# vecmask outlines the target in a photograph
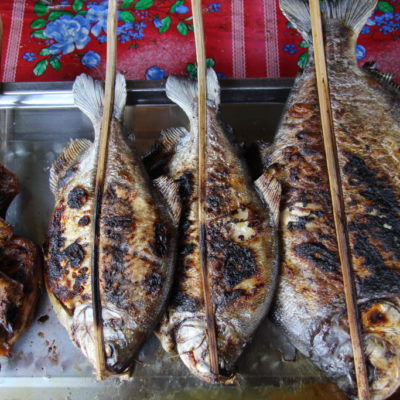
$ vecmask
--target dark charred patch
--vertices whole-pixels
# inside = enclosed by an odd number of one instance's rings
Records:
[[[184,243],[181,247],[180,245],[178,252],[180,257],[184,257],[193,253],[195,248],[195,245],[192,243]]]
[[[215,212],[219,210],[221,201],[221,196],[216,193],[212,193],[214,194],[210,194],[207,198],[207,206],[210,211],[214,211]]]
[[[365,162],[361,158],[354,154],[349,153],[345,153],[348,160],[344,168],[344,172],[348,177],[353,179],[351,185],[361,185],[366,188],[360,193],[375,204],[379,206],[382,211],[386,210],[388,211],[392,210],[393,213],[400,213],[400,204],[398,203],[395,191],[387,184],[388,180],[383,180],[378,177],[376,172],[368,168]]]
[[[65,247],[64,253],[67,258],[68,258],[69,262],[70,265],[74,268],[78,268],[80,265],[85,256],[85,252],[82,246],[76,241],[75,242],[66,248]]]
[[[348,161],[343,169],[349,184],[360,188],[360,193],[366,200],[365,211],[362,216],[349,223],[349,231],[355,236],[354,255],[364,259],[364,264],[372,274],[358,283],[361,293],[366,296],[374,296],[385,293],[400,293],[400,275],[398,271],[390,270],[386,265],[386,260],[400,261],[400,205],[395,190],[390,185],[391,177],[382,176],[368,167],[364,161],[355,154],[345,153]],[[374,209],[373,215],[369,214]]]
[[[49,321],[49,316],[47,315],[43,315],[36,320],[40,323],[45,323],[48,319]]]
[[[71,179],[78,169],[78,165],[74,165],[67,169],[63,176],[62,175],[58,181],[58,186],[60,187],[64,187],[69,180]]]
[[[76,209],[80,209],[86,202],[88,198],[88,194],[86,190],[84,188],[80,187],[75,187],[69,192],[68,197],[67,203],[70,208]]]
[[[363,232],[361,224],[350,223],[348,226],[350,231],[354,232],[355,236],[354,255],[364,259],[364,266],[368,268],[371,274],[367,277],[363,279],[358,279],[358,289],[361,296],[368,298],[391,294],[396,294],[400,293],[400,276],[399,272],[385,267],[385,263],[380,253],[370,242],[368,237],[368,233]]]
[[[65,243],[61,222],[65,209],[64,205],[61,205],[55,209],[51,223],[49,229],[47,243],[47,247],[44,252],[48,255],[47,270],[47,274],[49,281],[54,281],[59,279],[63,275],[63,270],[60,264],[60,249],[64,247]]]
[[[328,272],[338,272],[339,263],[336,253],[327,249],[325,246],[319,243],[305,243],[295,247],[295,251],[298,256],[306,259],[312,262],[316,266],[321,269]]]
[[[155,295],[156,294],[160,291],[162,287],[162,283],[163,279],[162,275],[156,272],[152,271],[148,271],[145,276],[144,287],[147,293]]]
[[[80,226],[87,226],[90,222],[90,217],[88,216],[84,216],[79,219],[78,224]]]
[[[295,135],[298,140],[302,140],[306,137],[306,133],[302,131],[300,132]]]
[[[127,252],[125,246],[117,245],[109,245],[104,247],[103,250],[107,257],[104,270],[103,268],[102,278],[104,281],[104,293],[107,300],[119,307],[124,309],[133,311],[135,307],[133,303],[127,295],[132,289],[132,282],[124,275],[126,266],[125,259]]]
[[[290,231],[298,231],[305,230],[306,228],[306,224],[314,220],[315,219],[311,216],[305,216],[303,217],[297,217],[299,218],[295,221],[290,221],[287,225],[287,229]]]
[[[176,180],[179,190],[179,194],[181,198],[183,204],[189,204],[182,208],[181,216],[180,220],[178,237],[184,242],[186,233],[190,227],[191,223],[189,219],[190,211],[189,203],[192,201],[191,197],[193,193],[194,181],[193,173],[188,170],[182,174],[180,178]]]
[[[193,192],[194,184],[194,179],[193,174],[190,170],[186,170],[181,176],[180,178],[176,180],[177,185],[178,183],[180,197],[184,200],[188,200],[191,196]]]
[[[184,311],[190,312],[194,312],[198,311],[200,307],[197,301],[183,292],[178,289],[178,290],[173,291],[173,295],[171,301],[171,307],[177,311],[185,312]]]
[[[113,228],[119,227],[117,228],[127,228],[132,226],[133,220],[131,217],[125,216],[116,216],[114,217],[108,217],[104,218],[104,225]]]
[[[257,273],[257,266],[255,258],[253,252],[249,248],[234,244],[230,244],[226,250],[226,256],[224,264],[224,271],[223,269],[224,280],[226,284],[231,289],[244,280],[249,278]]]
[[[87,281],[88,277],[88,275],[84,273],[82,273],[76,277],[73,287],[73,289],[76,293],[80,293],[84,290],[84,286]]]
[[[167,226],[162,222],[158,221],[155,225],[154,232],[154,243],[152,247],[152,249],[154,253],[157,257],[163,258],[167,254],[169,238]]]
[[[119,233],[114,232],[112,229],[105,229],[105,231],[104,232],[107,238],[117,241],[120,241],[121,239],[121,234]]]
[[[371,324],[375,325],[379,324],[383,324],[387,323],[387,318],[384,314],[377,310],[372,310],[368,315],[368,320]]]

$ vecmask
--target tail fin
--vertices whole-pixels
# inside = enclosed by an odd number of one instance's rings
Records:
[[[169,98],[183,109],[189,118],[195,117],[197,110],[197,83],[187,79],[180,79],[175,76],[171,76],[167,79],[166,88],[166,93]],[[217,77],[215,71],[212,69],[207,69],[207,101],[209,106],[216,109],[219,107],[220,101],[220,89]]]
[[[341,21],[349,27],[358,35],[364,25],[376,6],[378,0],[325,0],[322,10],[324,20],[336,20]],[[288,19],[302,35],[307,42],[311,43],[311,26],[309,6],[309,0],[280,0],[280,6],[283,13]]]
[[[82,112],[89,118],[95,127],[99,125],[103,110],[104,90],[101,82],[93,80],[93,78],[85,74],[82,74],[76,78],[73,87],[73,93],[75,105],[79,107]],[[114,118],[121,120],[126,100],[126,86],[124,76],[118,73],[116,77],[115,88],[114,108],[113,113]]]

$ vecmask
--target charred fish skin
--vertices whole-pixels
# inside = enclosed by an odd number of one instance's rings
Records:
[[[400,310],[399,306],[400,272],[400,163],[400,120],[398,96],[393,90],[388,91],[368,73],[357,67],[354,49],[358,33],[376,5],[376,0],[326,1],[323,14],[327,63],[335,134],[337,142],[351,252],[362,324],[364,345],[370,377],[370,391],[373,399],[385,399],[398,388],[400,365]],[[272,316],[300,351],[306,355],[350,396],[356,396],[353,359],[347,321],[343,289],[322,136],[313,58],[304,72],[297,78],[274,142],[266,157],[264,177],[275,177],[282,186],[280,225],[282,252],[281,276]],[[281,0],[281,9],[311,45],[309,8],[307,0]]]
[[[27,238],[15,236],[12,226],[4,220],[8,206],[21,189],[17,176],[0,164],[0,258],[1,262],[0,273],[0,355],[8,357],[12,356],[12,348],[22,334],[30,325],[35,313],[42,286],[42,255],[39,248]]]
[[[217,116],[219,101],[219,87],[215,72],[210,69],[207,74],[207,142],[206,146],[207,162],[205,221],[208,282],[214,307],[219,365],[220,372],[226,375],[232,372],[235,362],[269,308],[276,280],[277,266],[277,246],[275,220],[261,200],[236,149],[227,136]],[[179,230],[176,282],[173,288],[170,302],[157,333],[166,351],[177,351],[182,360],[191,372],[202,380],[211,383],[223,381],[227,377],[215,376],[210,370],[209,348],[207,332],[205,304],[201,281],[197,199],[198,165],[197,98],[195,83],[169,76],[166,87],[167,96],[184,110],[190,120],[190,133],[183,128],[163,132],[153,152],[143,159],[150,171],[162,171],[178,184],[182,209]]]
[[[172,220],[146,173],[138,156],[129,149],[121,134],[121,123],[126,97],[125,79],[118,73],[116,81],[116,90],[113,119],[111,123],[104,188],[101,198],[99,249],[99,283],[103,324],[104,345],[107,373],[111,375],[121,374],[129,369],[133,357],[144,339],[153,329],[161,315],[172,283],[176,234]],[[81,140],[71,142],[52,166],[50,184],[55,197],[55,207],[49,229],[46,256],[45,282],[56,312],[76,346],[80,348],[91,363],[95,365],[93,309],[91,285],[91,250],[94,240],[91,224],[95,203],[94,198],[96,163],[96,154],[99,143],[100,125],[104,93],[100,82],[96,82],[86,75],[81,75],[75,82],[73,91],[76,105],[92,120],[95,132],[95,141]]]

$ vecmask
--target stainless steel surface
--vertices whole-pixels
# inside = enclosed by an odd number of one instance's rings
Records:
[[[78,400],[95,399],[139,399],[174,398],[262,399],[294,399],[294,392],[305,398],[343,399],[342,395],[331,385],[325,384],[318,371],[304,357],[297,355],[297,361],[283,361],[283,355],[292,351],[282,334],[265,320],[238,363],[239,378],[237,385],[212,387],[191,376],[180,360],[164,353],[154,335],[149,338],[137,356],[133,378],[125,383],[112,379],[97,383],[92,375],[92,368],[70,341],[66,332],[58,322],[44,292],[33,326],[25,333],[16,346],[12,359],[1,359],[0,384],[1,399],[45,400],[50,399]],[[27,236],[39,244],[43,243],[53,203],[48,183],[50,165],[71,138],[92,137],[92,128],[87,118],[72,105],[71,83],[39,84],[3,84],[4,95],[0,96],[0,112],[1,158],[7,167],[19,176],[23,189],[9,209],[7,220],[13,224],[17,233]],[[292,80],[254,80],[249,81],[227,81],[223,83],[221,112],[223,120],[234,128],[239,140],[249,142],[259,139],[272,140]],[[187,124],[183,113],[166,99],[161,82],[130,82],[129,87],[128,106],[125,113],[125,132],[131,141],[135,136],[135,144],[140,152],[145,152],[163,128]],[[45,323],[37,320],[43,315],[49,316]]]

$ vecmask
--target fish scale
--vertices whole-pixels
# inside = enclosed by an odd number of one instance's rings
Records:
[[[276,281],[277,263],[277,239],[274,214],[277,210],[277,204],[271,204],[270,192],[260,185],[260,192],[268,194],[263,203],[235,146],[229,138],[218,119],[219,87],[215,72],[210,69],[207,74],[207,111],[205,201],[205,224],[207,276],[214,312],[212,316],[207,316],[201,274],[197,194],[198,147],[196,83],[171,77],[167,81],[167,95],[185,111],[190,120],[190,133],[183,128],[164,131],[152,151],[143,159],[151,174],[163,174],[174,180],[178,185],[182,212],[179,225],[177,272],[170,303],[158,329],[157,333],[165,350],[178,352],[183,362],[194,375],[208,383],[225,382],[233,371],[235,362],[269,308]],[[215,319],[217,347],[220,376],[214,376],[210,366],[207,318]]]
[[[114,112],[110,127],[106,166],[99,225],[98,279],[103,323],[104,350],[106,358],[106,375],[116,375],[129,372],[134,356],[144,339],[154,328],[164,307],[171,286],[175,256],[175,230],[168,208],[146,174],[139,157],[126,145],[121,133],[121,121],[126,95],[125,81],[122,75],[117,75]],[[68,332],[75,345],[79,347],[92,364],[96,366],[91,278],[91,258],[94,239],[91,222],[94,214],[96,158],[99,142],[103,92],[100,82],[96,82],[86,75],[81,75],[74,84],[74,101],[92,121],[95,132],[95,141],[81,140],[71,142],[51,167],[50,184],[55,197],[55,208],[49,228],[45,275],[47,289],[58,317]]]
[[[400,209],[400,170],[399,165],[400,131],[399,99],[391,84],[376,80],[373,73],[360,69],[357,64],[354,50],[358,33],[376,5],[375,0],[330,0],[325,2],[323,15],[326,56],[334,126],[355,281],[372,399],[386,399],[398,388],[400,369],[400,316],[399,299],[400,261],[399,225]],[[274,319],[295,346],[325,372],[327,376],[351,397],[356,396],[353,356],[346,313],[343,283],[341,275],[319,112],[314,60],[311,47],[309,65],[296,80],[273,145],[264,154],[264,177],[274,176],[282,186],[280,229],[282,240],[282,257],[281,276],[273,314]],[[281,0],[282,11],[311,44],[308,0]]]

